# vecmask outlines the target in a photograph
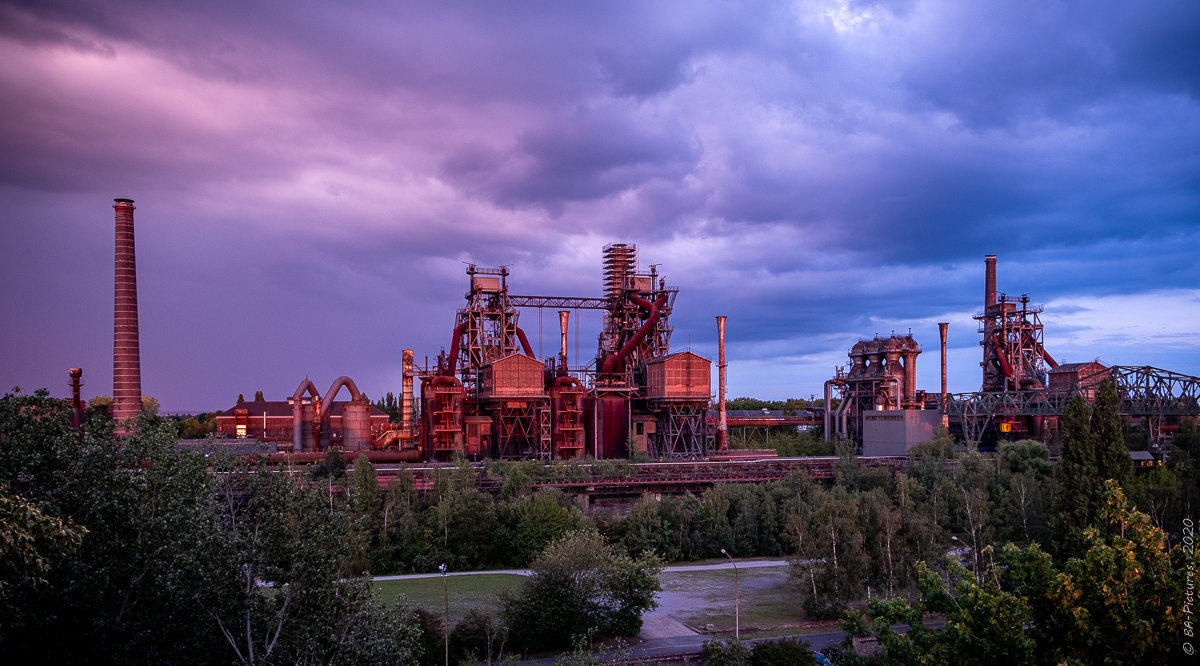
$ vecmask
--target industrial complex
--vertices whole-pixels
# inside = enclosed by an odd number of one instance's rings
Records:
[[[690,350],[672,350],[670,317],[681,288],[669,285],[656,264],[643,271],[636,244],[613,243],[602,248],[603,283],[597,296],[517,295],[509,267],[466,266],[468,289],[447,333],[448,347],[419,367],[410,348],[402,350],[403,376],[398,420],[370,405],[350,377],[338,377],[323,395],[312,381],[304,378],[288,401],[242,402],[218,416],[218,438],[265,443],[271,451],[298,461],[320,459],[329,449],[363,453],[381,462],[444,463],[459,459],[635,459],[695,465],[731,465],[737,468],[773,457],[773,452],[730,448],[728,427],[822,427],[825,438],[855,442],[865,458],[903,457],[913,444],[930,440],[936,427],[945,425],[956,439],[988,448],[1005,439],[1053,439],[1063,407],[1078,394],[1090,400],[1102,379],[1116,382],[1127,424],[1143,427],[1155,456],[1182,416],[1200,414],[1200,378],[1145,366],[1106,366],[1100,362],[1059,364],[1045,347],[1040,308],[1027,293],[1015,296],[997,291],[997,257],[985,257],[983,305],[976,316],[981,350],[980,390],[960,395],[946,392],[946,324],[940,324],[941,384],[939,392],[917,388],[916,364],[922,349],[911,333],[854,341],[847,362],[824,385],[824,399],[795,414],[725,411],[725,317],[716,317],[719,355],[714,388],[713,360]],[[113,418],[122,421],[140,410],[140,366],[132,199],[117,199]],[[521,325],[521,314],[535,308],[557,312],[561,342],[556,354],[538,359]],[[603,313],[595,353],[573,364],[567,340],[571,318],[585,308]],[[80,369],[70,371],[78,410]],[[787,472],[777,463],[762,468]],[[349,399],[336,400],[344,388]]]

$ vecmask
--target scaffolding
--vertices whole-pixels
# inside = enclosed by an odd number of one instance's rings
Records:
[[[982,334],[983,360],[981,364],[983,371],[982,392],[1034,390],[1047,387],[1047,365],[1053,368],[1057,365],[1045,350],[1043,344],[1043,327],[1040,321],[1042,306],[1030,305],[1029,294],[1022,294],[1019,298],[1011,299],[1005,294],[1000,294],[997,303],[986,305],[983,313],[973,317],[979,322],[978,332]]]

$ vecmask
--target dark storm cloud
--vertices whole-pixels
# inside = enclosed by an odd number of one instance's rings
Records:
[[[27,384],[60,384],[57,366],[107,367],[112,196],[138,199],[146,377],[167,406],[214,407],[256,386],[287,393],[302,376],[352,374],[370,394],[393,388],[399,347],[433,355],[447,340],[466,262],[513,265],[515,292],[592,295],[599,291],[599,246],[615,240],[640,243],[642,264],[658,263],[681,292],[673,322],[679,344],[711,345],[712,314],[730,314],[733,349],[775,392],[788,372],[805,388],[820,380],[855,337],[912,326],[928,347],[934,319],[952,320],[952,347],[971,350],[983,253],[1001,254],[1001,289],[1058,304],[1061,343],[1073,356],[1123,354],[1143,338],[1147,355],[1200,364],[1200,349],[1122,322],[1141,318],[1136,303],[1178,303],[1185,314],[1200,276],[1193,248],[1200,237],[1200,9],[1190,2],[689,2],[201,3],[48,1],[0,4],[0,188],[21,203],[5,211],[1,274],[12,285],[3,305],[27,324],[5,333],[2,380]],[[1095,310],[1113,306],[1113,336],[1098,335]]]

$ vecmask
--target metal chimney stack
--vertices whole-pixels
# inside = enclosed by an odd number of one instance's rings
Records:
[[[727,366],[725,356],[725,334],[726,316],[716,316],[719,342],[719,385],[718,389],[719,415],[717,437],[717,451],[724,454],[728,449],[728,432],[726,406],[726,370]]]
[[[562,358],[562,365],[567,366],[568,350],[568,335],[570,311],[558,311],[560,323],[560,331],[561,335],[560,344],[560,354]]]
[[[948,322],[946,323],[938,323],[940,335],[941,367],[941,408],[943,412],[943,425],[948,425],[948,421],[945,413],[947,406],[947,346]]]
[[[131,199],[115,199],[114,207],[116,214],[114,341],[114,360],[112,416],[119,423],[137,416],[142,411],[138,313],[133,212],[135,208]],[[129,434],[119,427],[118,434]]]
[[[997,301],[996,278],[996,255],[986,255],[985,260],[986,267],[985,272],[985,308],[995,305]]]

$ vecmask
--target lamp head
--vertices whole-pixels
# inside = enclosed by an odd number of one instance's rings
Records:
[[[721,549],[720,552],[723,554],[727,554],[726,550],[725,549]]]
[[[955,536],[951,536],[952,540],[956,541],[960,540]]]

